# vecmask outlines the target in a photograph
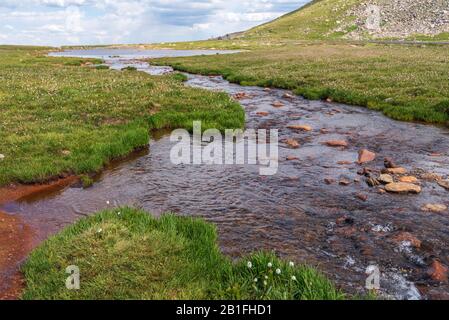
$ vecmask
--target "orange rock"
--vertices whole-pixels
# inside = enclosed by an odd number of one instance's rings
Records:
[[[359,164],[361,164],[373,161],[376,159],[376,155],[375,153],[365,149],[359,151],[359,156],[358,160]]]
[[[268,116],[269,114],[269,112],[263,111],[255,113],[259,116]]]
[[[289,156],[285,159],[288,161],[300,160],[299,159],[299,158],[295,156]]]
[[[400,168],[389,168],[385,170],[385,172],[391,174],[395,174],[399,175],[402,174],[406,174],[407,172],[408,171],[404,168],[398,167]]]
[[[393,193],[412,193],[417,194],[421,192],[422,191],[421,187],[418,186],[414,184],[408,183],[398,182],[400,183],[391,183],[386,185],[385,187],[386,191]]]
[[[440,262],[436,260],[434,260],[427,272],[428,274],[433,280],[441,282],[448,282],[448,268]]]
[[[429,212],[440,213],[445,211],[449,208],[445,205],[441,204],[427,204],[421,208],[422,211]]]
[[[299,148],[300,145],[299,142],[293,139],[288,139],[284,142],[288,145],[293,148]]]
[[[333,140],[325,142],[325,144],[331,147],[347,147],[348,145],[348,143],[346,141],[342,140]]]
[[[353,163],[354,162],[348,161],[338,161],[337,164],[340,165],[349,165]]]
[[[290,129],[304,131],[311,131],[313,130],[311,126],[307,125],[291,125],[287,127]]]
[[[411,183],[415,184],[419,182],[419,181],[416,177],[412,176],[406,176],[404,177],[400,177],[399,180],[400,182],[407,183]]]

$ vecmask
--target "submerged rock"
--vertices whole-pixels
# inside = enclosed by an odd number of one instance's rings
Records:
[[[359,164],[361,164],[373,161],[376,159],[376,155],[375,153],[365,149],[359,151],[359,156],[358,160]]]
[[[286,144],[292,148],[299,148],[300,145],[299,142],[293,139],[287,139],[285,142]]]
[[[434,260],[427,271],[427,273],[431,279],[432,279],[439,282],[448,282],[448,271],[449,271],[448,267],[447,267],[437,260]]]
[[[385,158],[384,162],[385,168],[396,168],[398,167],[391,158]]]
[[[330,140],[325,142],[326,145],[332,147],[347,147],[348,145],[348,143],[346,141],[342,140]]]
[[[284,106],[284,104],[282,102],[278,101],[275,102],[271,105],[276,108],[280,108]]]
[[[395,235],[392,239],[393,241],[399,245],[404,244],[402,243],[406,242],[410,243],[410,245],[416,248],[420,248],[422,244],[421,240],[420,240],[415,236],[412,234],[408,232],[400,232],[399,234]]]
[[[445,189],[449,191],[449,180],[440,180],[442,181],[438,181],[438,184]]]
[[[449,208],[445,205],[441,204],[428,204],[421,208],[422,211],[428,212],[432,212],[439,213],[447,210]]]
[[[307,125],[291,125],[287,127],[290,129],[304,131],[311,131],[314,129],[311,126]]]
[[[393,193],[411,193],[416,194],[420,193],[422,189],[418,186],[414,184],[408,183],[398,182],[400,183],[391,183],[386,185],[385,187],[386,191]]]

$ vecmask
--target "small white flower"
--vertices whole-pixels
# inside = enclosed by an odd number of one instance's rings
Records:
[[[4,159],[5,159],[5,155],[1,154],[0,155],[0,161]]]
[[[289,262],[289,266],[292,267],[296,266],[295,265],[294,262]]]
[[[265,279],[268,279],[268,276],[265,276]]]
[[[276,274],[280,275],[281,273],[281,269],[277,268],[279,269],[276,269]]]
[[[272,268],[273,264],[271,262],[269,263],[268,264],[268,268]]]
[[[117,215],[120,216],[121,214],[121,212],[118,212]]]
[[[293,281],[297,281],[297,278],[294,276],[293,276],[291,278]]]
[[[103,229],[101,228],[97,230],[97,233],[102,233],[103,231]]]
[[[267,284],[267,281],[264,281],[264,286],[267,286],[268,282]]]
[[[251,264],[253,263],[249,262],[247,263],[247,267],[251,269],[253,265]]]
[[[255,278],[254,281],[256,284],[258,282],[258,278]]]
[[[106,201],[106,204],[109,205],[110,205],[110,201]]]

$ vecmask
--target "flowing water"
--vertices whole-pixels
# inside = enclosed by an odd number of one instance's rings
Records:
[[[278,173],[273,176],[259,176],[259,167],[252,165],[173,165],[170,160],[170,151],[173,145],[167,133],[154,133],[149,149],[108,168],[90,189],[82,189],[75,185],[36,195],[2,206],[0,210],[19,217],[34,229],[38,240],[43,240],[78,219],[102,209],[126,205],[139,206],[157,215],[167,212],[173,212],[181,215],[202,217],[218,226],[221,249],[232,258],[256,250],[273,250],[283,257],[316,266],[346,291],[354,293],[363,291],[367,276],[364,270],[373,264],[381,269],[382,294],[399,299],[414,299],[440,297],[449,294],[449,286],[432,281],[427,274],[428,264],[436,257],[447,265],[449,256],[449,212],[427,213],[420,210],[427,203],[449,204],[448,192],[435,182],[421,180],[422,193],[418,195],[399,195],[384,193],[365,184],[365,177],[357,173],[363,167],[356,163],[359,149],[367,148],[377,153],[377,159],[366,167],[382,170],[384,158],[389,157],[418,177],[430,171],[446,178],[449,174],[449,130],[427,125],[397,122],[367,109],[319,101],[310,101],[289,95],[283,90],[267,90],[257,87],[244,87],[230,83],[219,77],[188,75],[188,86],[224,91],[232,95],[239,94],[247,116],[246,128],[263,129],[278,129],[281,142],[291,138],[296,139],[301,146],[294,150],[284,143],[280,144]],[[107,52],[107,64],[116,69],[129,65],[136,66],[139,70],[154,74],[170,72],[169,68],[152,67],[145,62],[134,60],[143,56],[119,57]],[[423,242],[420,247],[413,247],[408,241],[396,240],[404,232],[410,233]],[[323,143],[330,140],[344,140],[349,143],[347,148],[329,147]],[[287,128],[294,124],[306,124],[312,126],[313,131],[301,132]],[[274,107],[273,103],[281,101],[284,107]],[[335,183],[326,184],[325,179],[335,180]],[[345,186],[338,183],[342,180],[346,181]]]

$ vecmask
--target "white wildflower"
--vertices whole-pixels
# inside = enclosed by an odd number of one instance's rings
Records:
[[[267,286],[268,282],[267,284],[267,281],[264,281],[264,286]]]
[[[0,161],[4,160],[5,156],[6,155],[0,154]]]
[[[276,274],[280,275],[281,273],[281,269],[277,268],[279,269],[276,269]]]
[[[268,276],[265,276],[265,279],[268,279]]]
[[[110,205],[110,201],[106,201],[106,204],[109,205]]]
[[[247,265],[247,267],[251,269],[253,265],[252,266],[252,262],[248,262]]]
[[[258,282],[258,278],[255,278],[254,281],[256,284]]]
[[[268,264],[268,268],[272,268],[273,264],[271,262],[269,263]]]
[[[103,229],[101,228],[97,230],[97,233],[102,233],[103,231]]]
[[[294,262],[289,262],[289,266],[292,267],[296,266],[295,265]]]
[[[293,276],[291,278],[293,281],[297,281],[297,278],[294,276]]]

